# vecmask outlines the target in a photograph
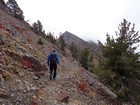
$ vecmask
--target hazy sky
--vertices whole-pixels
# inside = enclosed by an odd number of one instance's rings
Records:
[[[91,40],[95,41],[100,40],[101,42],[105,42],[106,38],[106,33],[108,33],[111,35],[115,35],[115,31],[118,31],[118,27],[124,18],[130,22],[136,24],[136,30],[140,30],[140,0],[16,0],[18,4],[23,11],[24,12],[25,20],[31,20],[28,22],[32,24],[32,23],[38,21],[36,20],[40,20],[46,32],[54,32],[54,35],[58,36],[60,32],[64,33],[62,32],[68,31],[86,40]]]

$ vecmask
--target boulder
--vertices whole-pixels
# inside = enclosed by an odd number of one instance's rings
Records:
[[[68,103],[69,101],[70,96],[69,95],[67,92],[61,92],[63,93],[59,93],[57,97],[57,101],[60,102]]]
[[[32,66],[32,69],[37,72],[44,71],[46,71],[46,67],[45,69],[44,67],[40,62],[39,60],[31,56],[25,55],[24,57],[23,55],[23,60],[27,60],[27,61],[31,62]]]

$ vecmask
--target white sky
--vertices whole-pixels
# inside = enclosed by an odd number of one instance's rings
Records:
[[[25,0],[16,0],[19,6],[23,11],[24,12],[25,20],[30,20],[29,23],[33,23],[37,21],[38,20],[40,20],[46,32],[54,32],[54,36],[59,36],[59,33],[62,32],[68,31],[76,35],[85,40],[92,40],[95,42],[98,40],[102,41],[100,42],[105,42],[106,38],[106,33],[108,33],[111,35],[115,35],[115,31],[118,31],[118,27],[121,22],[122,22],[124,18],[128,21],[132,23],[135,23],[136,27],[135,31],[140,30],[140,0]]]

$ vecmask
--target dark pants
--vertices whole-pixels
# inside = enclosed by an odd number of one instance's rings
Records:
[[[56,74],[57,64],[50,64],[50,80],[53,79],[57,78],[56,77]]]

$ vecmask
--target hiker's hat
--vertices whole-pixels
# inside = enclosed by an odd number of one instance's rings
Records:
[[[56,52],[55,48],[54,50],[53,48],[53,52]]]

